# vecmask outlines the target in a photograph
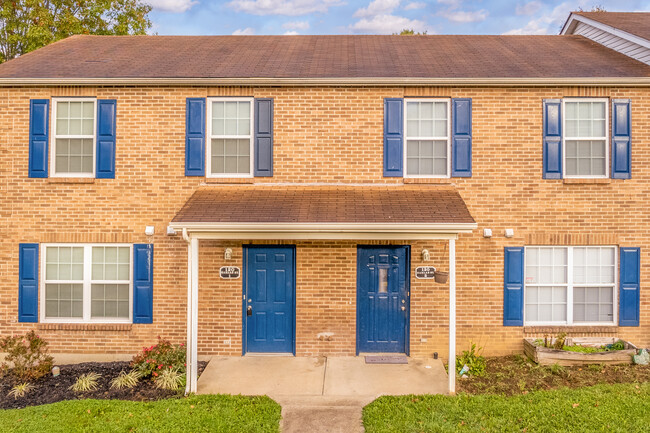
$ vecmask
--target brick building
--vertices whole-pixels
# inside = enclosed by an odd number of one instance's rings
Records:
[[[638,54],[620,53],[586,34],[583,24],[610,28],[649,50],[650,40],[636,29],[650,22],[647,14],[572,14],[560,36],[394,36],[72,37],[0,65],[0,329],[3,334],[37,329],[57,353],[132,354],[160,336],[187,343],[191,366],[197,355],[236,355],[273,352],[301,356],[392,352],[446,357],[476,340],[489,356],[522,351],[523,337],[566,332],[570,335],[618,337],[649,346],[650,296],[639,288],[647,282],[650,160],[650,68]]]

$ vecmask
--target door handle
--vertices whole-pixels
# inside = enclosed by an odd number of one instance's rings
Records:
[[[252,306],[249,305],[247,308],[246,312],[247,316],[252,316]]]
[[[401,306],[401,310],[404,311],[405,311],[406,307],[405,309],[405,306]]]

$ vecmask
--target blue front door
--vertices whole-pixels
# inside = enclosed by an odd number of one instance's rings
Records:
[[[386,352],[407,353],[407,340],[409,307],[408,290],[408,247],[401,246],[397,247],[358,247],[357,280],[357,352]]]
[[[295,306],[294,302],[295,286],[295,249],[291,247],[269,247],[245,246],[244,257],[245,276],[244,287],[244,330],[245,352],[282,353],[294,353],[294,318]]]

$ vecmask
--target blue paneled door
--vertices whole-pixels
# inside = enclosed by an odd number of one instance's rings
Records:
[[[295,249],[291,247],[247,246],[245,252],[244,311],[244,330],[245,352],[280,353],[294,353],[295,317]]]
[[[360,247],[358,248],[357,279],[357,352],[386,352],[407,353],[407,341],[409,312],[408,283],[408,247],[403,246],[377,247]]]

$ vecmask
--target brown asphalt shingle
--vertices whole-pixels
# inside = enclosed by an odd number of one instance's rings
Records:
[[[211,222],[216,223],[406,223],[475,223],[460,195],[455,189],[447,187],[412,186],[225,186],[221,187],[208,187],[197,190],[172,220],[176,223]]]
[[[601,23],[640,37],[644,38],[650,41],[650,12],[576,12],[576,14],[597,21]]]
[[[555,78],[588,77],[650,77],[650,67],[580,36],[571,35],[559,36],[431,35],[421,36],[356,35],[330,35],[326,36],[74,36],[0,65],[0,78],[306,78]]]

